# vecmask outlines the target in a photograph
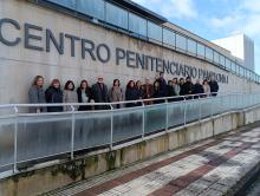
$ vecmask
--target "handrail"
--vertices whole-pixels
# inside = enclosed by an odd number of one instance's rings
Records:
[[[83,103],[41,103],[33,104],[29,103],[5,104],[0,105],[0,110],[1,108],[16,107],[46,107],[65,106],[107,106],[119,104],[138,103],[160,101],[164,100],[164,101],[168,100],[183,99],[192,98],[196,97],[207,96],[202,98],[212,98],[212,96],[207,93],[200,93],[198,94],[191,94],[183,96],[170,96],[158,98],[141,99],[124,101],[112,102],[103,102]],[[224,92],[222,93],[217,93],[217,97],[220,97],[233,95],[244,94],[241,92],[234,92],[232,93]],[[259,93],[260,95],[260,92],[255,92],[252,94]]]

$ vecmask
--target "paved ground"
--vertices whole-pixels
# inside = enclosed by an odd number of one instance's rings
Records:
[[[201,195],[205,196],[209,195],[212,196],[225,195],[230,188],[239,183],[242,178],[254,167],[260,163],[260,128],[255,128],[249,131],[238,133],[231,133],[225,137],[205,141],[199,144],[194,145],[159,156],[151,160],[141,163],[119,170],[111,172],[101,176],[95,177],[60,190],[49,193],[47,195],[67,196],[71,195],[80,196],[84,196],[101,195],[105,196],[122,195],[130,195],[137,196],[141,195],[162,196],[174,195],[185,196]]]

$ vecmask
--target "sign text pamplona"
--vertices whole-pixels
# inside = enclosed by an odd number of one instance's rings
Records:
[[[212,76],[219,82],[224,83],[228,83],[228,75],[217,73],[181,63],[175,61],[152,56],[117,47],[112,51],[110,47],[105,43],[97,44],[91,40],[62,32],[58,34],[54,34],[53,31],[47,28],[45,30],[43,27],[27,23],[21,24],[15,20],[7,18],[4,18],[0,20],[0,43],[12,47],[16,46],[23,43],[25,49],[40,51],[49,53],[51,50],[51,45],[53,45],[55,49],[60,55],[64,55],[65,50],[69,50],[71,57],[75,57],[76,55],[80,55],[82,59],[90,58],[91,60],[103,63],[110,63],[112,56],[118,66],[123,64],[130,68],[148,70],[158,72],[164,72],[176,76],[185,77],[189,76],[193,78],[203,79]],[[80,46],[81,54],[76,54],[75,48]],[[21,36],[21,31],[23,31],[23,35]],[[6,36],[11,34],[13,36]],[[8,33],[7,30],[12,32]],[[114,55],[111,55],[113,51]]]

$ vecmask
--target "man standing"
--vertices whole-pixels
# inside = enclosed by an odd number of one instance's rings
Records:
[[[98,79],[97,83],[92,86],[92,88],[93,98],[96,103],[105,103],[109,102],[108,88],[107,87],[104,83],[103,77],[99,76],[101,77],[98,77]],[[107,109],[110,107],[107,105],[103,105],[105,106],[97,106],[94,108],[99,109]]]
[[[160,72],[159,77],[156,81],[158,81],[160,85],[160,94],[164,97],[166,97],[168,93],[167,84],[164,78],[164,73],[162,72]]]
[[[211,93],[211,95],[215,97],[216,95],[217,97],[217,93],[219,90],[219,85],[218,84],[212,76],[211,75],[209,82],[208,83],[210,87]]]
[[[193,94],[194,86],[192,82],[190,77],[189,76],[186,78],[186,82],[182,85],[184,86],[182,86],[184,95],[189,95]]]

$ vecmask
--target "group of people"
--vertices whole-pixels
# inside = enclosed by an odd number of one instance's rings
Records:
[[[65,83],[64,90],[62,90],[60,81],[57,79],[52,80],[51,85],[44,91],[44,77],[39,75],[35,77],[32,85],[29,91],[29,99],[30,103],[40,104],[43,103],[52,103],[56,104],[65,103],[101,103],[129,101],[135,101],[133,102],[129,102],[124,105],[127,107],[134,107],[142,104],[139,100],[148,99],[144,103],[148,105],[151,104],[164,102],[160,100],[153,101],[149,99],[156,98],[171,97],[191,95],[198,95],[194,98],[210,96],[216,96],[219,89],[218,83],[212,79],[204,79],[202,85],[198,79],[195,84],[193,84],[190,77],[178,79],[174,78],[167,83],[162,72],[161,72],[152,85],[147,77],[144,84],[139,80],[138,81],[130,80],[127,85],[125,93],[121,87],[119,79],[115,79],[111,88],[109,90],[102,77],[98,77],[97,81],[94,85],[90,86],[87,80],[82,80],[77,90],[73,81],[69,80]],[[38,107],[33,109],[33,112],[53,112],[70,111],[73,109],[69,106],[58,106],[44,107]],[[94,107],[90,105],[81,105],[75,109],[82,111],[97,109],[106,109],[110,107],[103,105],[98,105]],[[121,108],[122,104],[115,103],[115,108]],[[179,98],[171,100],[180,100]]]

